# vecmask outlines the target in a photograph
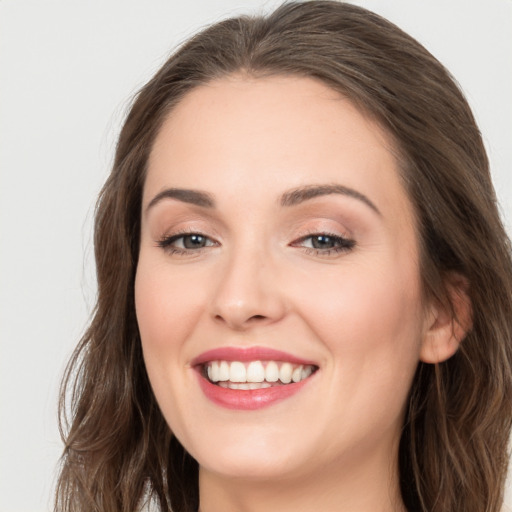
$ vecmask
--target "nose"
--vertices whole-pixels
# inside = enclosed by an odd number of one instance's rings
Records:
[[[224,262],[224,266],[217,277],[217,285],[211,305],[211,314],[216,322],[224,324],[232,329],[241,331],[249,329],[253,326],[271,324],[278,321],[285,315],[286,307],[283,291],[279,284],[278,270],[269,255],[261,251],[244,251],[234,255],[228,260]]]

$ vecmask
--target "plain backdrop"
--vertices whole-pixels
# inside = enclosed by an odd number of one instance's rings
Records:
[[[0,0],[0,352],[0,512],[40,512],[50,510],[56,467],[61,448],[56,419],[58,386],[66,361],[84,329],[94,301],[95,289],[91,223],[95,198],[108,173],[119,128],[132,96],[162,63],[173,47],[203,26],[235,13],[268,11],[278,1],[246,0]],[[463,88],[476,115],[490,155],[496,188],[509,234],[512,221],[512,0],[359,0],[359,4],[383,14],[419,40],[450,69]]]

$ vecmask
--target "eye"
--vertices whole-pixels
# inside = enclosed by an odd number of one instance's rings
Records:
[[[211,247],[219,244],[207,236],[200,233],[178,233],[172,235],[163,237],[162,239],[158,241],[158,246],[172,253],[181,254],[187,254],[196,252],[207,247]]]
[[[323,255],[337,254],[343,252],[347,252],[355,246],[355,241],[338,235],[326,233],[314,233],[303,237],[292,243],[291,245],[297,247],[301,247],[307,250],[307,252],[313,252],[314,254]]]

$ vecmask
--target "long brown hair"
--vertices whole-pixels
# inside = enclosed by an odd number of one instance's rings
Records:
[[[502,504],[512,415],[512,268],[510,243],[500,221],[481,136],[465,99],[447,71],[425,48],[388,21],[360,7],[333,1],[288,2],[267,16],[231,18],[202,31],[179,49],[138,94],[120,134],[113,168],[98,200],[95,231],[98,297],[93,319],[69,363],[61,392],[61,428],[65,446],[57,490],[56,511],[135,511],[144,497],[150,496],[162,511],[184,512],[198,510],[198,467],[168,429],[150,388],[143,361],[134,307],[133,287],[139,248],[141,198],[149,152],[163,120],[182,97],[200,84],[240,71],[254,77],[287,74],[316,78],[352,100],[361,109],[379,122],[396,141],[403,182],[417,214],[421,252],[421,271],[425,295],[449,304],[448,278],[453,274],[465,278],[472,307],[472,327],[457,353],[446,362],[435,365],[420,363],[414,380],[400,444],[399,457],[402,497],[409,511],[438,512],[498,512]]]

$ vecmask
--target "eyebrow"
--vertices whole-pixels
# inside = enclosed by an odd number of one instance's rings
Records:
[[[302,187],[289,191],[282,195],[281,200],[281,205],[286,207],[298,205],[303,202],[317,197],[334,194],[339,194],[359,200],[368,206],[379,215],[381,215],[380,211],[377,207],[368,197],[354,189],[338,184],[328,184],[324,185],[310,185]]]
[[[281,197],[280,204],[284,207],[294,206],[317,197],[334,194],[344,195],[359,200],[368,206],[380,216],[381,213],[374,203],[365,195],[351,188],[337,184],[326,184],[324,185],[309,185],[297,188],[284,193]],[[151,208],[164,199],[173,199],[205,208],[215,208],[216,204],[213,196],[209,193],[192,189],[169,188],[160,192],[151,200],[146,209],[146,213]]]
[[[168,188],[159,193],[151,200],[146,209],[146,212],[162,200],[167,198],[174,199],[187,203],[206,208],[215,208],[215,202],[212,196],[205,192],[190,189],[172,188]]]

